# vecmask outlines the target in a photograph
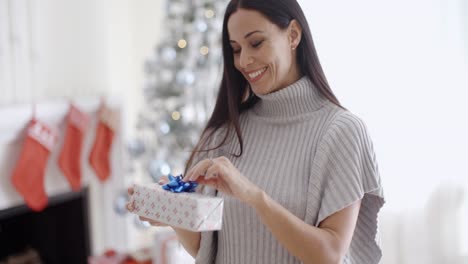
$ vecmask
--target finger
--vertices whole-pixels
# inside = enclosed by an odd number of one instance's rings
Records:
[[[163,185],[169,182],[169,180],[167,176],[166,175],[162,175],[164,176],[161,176],[159,182],[158,180],[158,184]]]
[[[133,187],[129,187],[128,190],[127,189],[129,195],[133,195],[134,191]]]
[[[192,176],[197,169],[200,165],[200,163],[198,163],[190,169],[185,176],[184,175],[183,181],[189,181],[192,177]]]
[[[143,221],[150,222],[154,220],[141,216],[139,216],[140,221]]]
[[[166,226],[168,225],[157,221],[154,221],[154,220],[144,217],[141,216],[139,217],[140,221],[145,221],[149,223],[153,226]]]
[[[183,179],[186,181],[196,181],[200,176],[204,176],[206,171],[213,165],[214,165],[214,161],[210,159],[205,159],[201,161],[193,168],[193,170],[187,179]]]
[[[197,181],[199,184],[204,185],[205,185],[216,188],[217,184],[217,179],[214,178],[210,179],[205,179],[204,177],[200,177]]]
[[[208,168],[205,174],[205,177],[203,177],[207,180],[217,178],[219,173],[219,166],[216,164],[214,164]]]
[[[128,202],[126,205],[127,210],[131,212],[134,210],[133,203],[134,202]]]

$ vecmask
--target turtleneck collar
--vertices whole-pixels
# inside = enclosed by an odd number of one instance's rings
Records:
[[[293,84],[274,92],[264,95],[258,95],[260,101],[254,106],[252,110],[256,115],[266,117],[294,117],[313,112],[321,108],[327,100],[324,96],[322,96],[306,75]]]

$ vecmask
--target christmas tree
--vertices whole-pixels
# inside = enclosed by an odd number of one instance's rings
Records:
[[[145,63],[144,68],[147,78],[147,83],[143,89],[145,103],[138,117],[137,132],[137,137],[128,144],[129,152],[133,171],[141,171],[155,182],[163,175],[183,173],[185,163],[197,141],[204,126],[214,106],[215,98],[221,77],[222,52],[221,43],[221,35],[224,10],[227,4],[226,0],[197,0],[193,1],[181,0],[171,0],[166,2],[166,17],[164,21],[164,29],[165,35]]]

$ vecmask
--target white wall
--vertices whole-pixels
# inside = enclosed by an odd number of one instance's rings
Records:
[[[406,237],[414,239],[404,244],[397,242],[394,247],[402,247],[411,243],[418,248],[417,242],[426,238],[417,234],[431,235],[426,227],[425,208],[443,207],[447,204],[436,205],[429,201],[435,190],[442,184],[452,184],[465,187],[463,226],[455,226],[459,219],[451,219],[453,232],[463,234],[463,254],[468,255],[468,229],[466,225],[468,218],[468,154],[468,124],[466,114],[468,110],[468,73],[466,65],[468,55],[468,3],[463,0],[412,0],[376,1],[367,0],[345,1],[332,1],[302,0],[301,4],[309,22],[321,62],[332,88],[345,107],[362,117],[368,126],[375,145],[387,201],[383,211],[387,216],[393,214],[396,222],[403,215],[410,221],[409,212],[416,212],[409,226],[419,228],[420,234],[406,226]],[[395,232],[402,230],[399,222],[393,226]],[[432,221],[441,221],[444,215],[432,215],[439,218]],[[394,256],[395,262],[384,263],[405,263]]]
[[[156,45],[162,29],[161,21],[164,15],[162,12],[164,1],[160,0],[144,0],[140,1],[122,0],[110,1],[112,0],[101,0],[102,4],[106,10],[107,40],[108,44],[107,55],[108,56],[107,67],[109,74],[110,85],[109,92],[114,95],[118,95],[123,98],[125,107],[125,119],[128,126],[125,132],[126,137],[130,138],[133,132],[133,128],[136,121],[136,114],[139,110],[138,106],[142,105],[142,88],[145,82],[145,78],[143,70],[143,64],[145,60],[151,56]]]
[[[73,98],[100,95],[105,95],[108,88],[105,63],[107,59],[105,54],[106,46],[104,30],[105,26],[101,10],[97,6],[99,2],[89,0],[81,1],[58,1],[18,0],[14,1],[0,0],[2,31],[0,42],[1,57],[0,78],[8,81],[0,82],[0,91],[2,95],[0,105],[6,105],[36,102],[48,100],[68,100]]]
[[[466,70],[462,65],[463,54],[461,36],[462,25],[453,12],[460,10],[461,2],[436,0],[382,1],[359,0],[355,1],[299,1],[307,15],[321,61],[333,90],[344,105],[364,119],[368,125],[376,146],[378,158],[388,200],[386,208],[417,207],[422,206],[435,185],[443,181],[463,181],[468,174],[466,150],[468,146],[468,126],[465,115],[467,111]]]

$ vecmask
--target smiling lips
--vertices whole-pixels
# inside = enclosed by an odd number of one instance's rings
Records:
[[[244,72],[249,78],[249,82],[253,83],[261,79],[266,71],[267,69],[267,67],[266,67],[259,70],[248,72]]]

